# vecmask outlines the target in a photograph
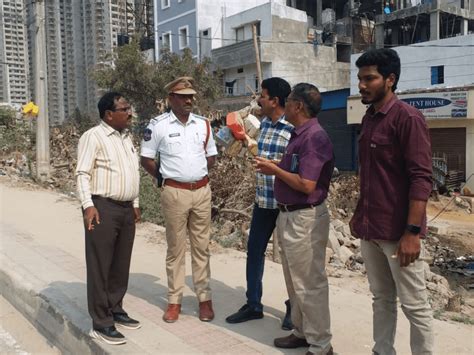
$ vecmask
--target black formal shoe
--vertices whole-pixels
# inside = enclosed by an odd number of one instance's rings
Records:
[[[244,322],[255,319],[260,319],[264,317],[263,312],[259,311],[252,310],[249,306],[249,305],[246,304],[240,308],[239,311],[231,315],[226,318],[226,322],[232,324]]]
[[[291,348],[308,347],[309,345],[306,340],[307,339],[296,337],[293,333],[288,336],[274,339],[274,345],[279,348]]]
[[[334,355],[334,354],[333,350],[332,345],[326,354],[327,355]],[[314,355],[314,353],[310,351],[307,351],[305,355]]]
[[[123,313],[114,313],[113,316],[115,324],[121,327],[128,329],[137,329],[141,328],[141,323],[138,321],[129,317],[127,314]]]
[[[281,328],[284,330],[291,330],[294,328],[293,324],[291,320],[291,307],[290,302],[288,299],[286,302],[285,300],[286,309],[286,313],[284,318],[282,322]]]
[[[113,345],[118,345],[126,343],[125,337],[119,332],[117,330],[114,325],[109,327],[102,328],[96,329],[92,329],[90,332],[90,336],[93,338],[104,341],[105,343]]]

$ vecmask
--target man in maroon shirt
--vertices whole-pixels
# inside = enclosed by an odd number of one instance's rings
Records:
[[[316,354],[321,355],[332,354],[328,292],[328,282],[325,270],[325,255],[329,232],[329,214],[325,203],[334,166],[333,146],[327,134],[320,125],[316,117],[321,108],[321,96],[315,85],[300,83],[294,87],[287,99],[285,110],[286,119],[295,127],[281,162],[277,165],[273,162],[259,157],[255,158],[257,171],[267,175],[275,175],[274,192],[280,211],[277,221],[277,233],[281,243],[283,271],[292,309],[291,312],[294,329],[290,336],[274,339],[275,346],[281,348],[309,347],[307,354]]]
[[[415,108],[398,99],[394,93],[400,74],[400,58],[393,49],[376,49],[364,53],[356,62],[362,103],[370,105],[363,119],[359,141],[360,185],[360,198],[350,224],[353,235],[361,239],[361,251],[365,262],[370,288],[373,295],[373,320],[374,354],[395,354],[394,344],[397,318],[397,294],[400,300],[401,307],[410,323],[410,346],[413,354],[433,354],[432,312],[427,299],[423,263],[419,258],[422,248],[420,239],[426,234],[426,204],[432,188],[432,173],[431,150],[429,132],[423,115]]]

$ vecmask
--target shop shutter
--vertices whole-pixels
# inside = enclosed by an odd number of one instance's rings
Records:
[[[466,128],[431,128],[430,132],[433,156],[436,157],[446,158],[447,168],[443,168],[447,174],[445,183],[448,188],[459,187],[460,182],[465,181],[466,167]],[[436,179],[436,167],[434,173],[435,181]]]

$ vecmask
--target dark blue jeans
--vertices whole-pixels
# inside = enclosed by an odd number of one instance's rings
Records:
[[[267,245],[275,227],[277,217],[279,213],[279,209],[268,209],[259,207],[256,203],[254,206],[247,247],[247,260],[246,267],[247,289],[246,295],[247,297],[247,303],[254,311],[263,311],[263,306],[261,302],[262,294],[262,279],[264,270],[265,256]]]

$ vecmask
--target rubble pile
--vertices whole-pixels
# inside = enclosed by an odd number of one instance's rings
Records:
[[[77,162],[77,147],[80,136],[76,127],[72,125],[69,125],[61,128],[56,127],[51,129],[50,133],[51,151],[50,156],[52,169],[50,178],[47,182],[53,187],[72,192],[75,190],[75,179],[74,175]]]
[[[0,159],[0,176],[4,176],[7,175],[14,178],[19,177],[30,177],[31,173],[28,159],[26,155],[22,152],[17,151],[7,154],[2,154],[2,157]]]
[[[349,225],[338,219],[332,219],[330,225],[329,238],[326,253],[326,262],[337,268],[346,268],[353,271],[365,272],[365,269],[360,251],[360,240],[352,236],[350,230]]]
[[[332,218],[338,218],[348,222],[356,207],[359,196],[359,180],[357,175],[351,174],[339,174],[336,170],[331,181],[328,197],[326,201]]]
[[[238,111],[228,113],[226,117],[226,125],[221,127],[216,133],[216,142],[227,156],[234,157],[256,156],[258,154],[257,139],[260,128],[260,121],[257,117],[260,113],[260,107],[255,99],[250,102],[248,106]]]
[[[434,246],[432,242],[428,243],[424,262],[425,279],[429,295],[429,300],[433,310],[460,312],[461,308],[456,306],[459,293],[454,292],[451,288],[446,278],[438,273],[432,272],[430,263],[434,266],[440,266],[452,272],[461,272],[465,275],[469,275],[474,278],[474,256],[457,258],[449,248],[441,247],[438,240],[438,246]],[[332,276],[336,276],[340,275],[340,271],[347,270],[362,274],[365,274],[365,268],[360,249],[360,240],[352,237],[349,226],[340,219],[331,219],[330,230],[328,244],[326,250],[326,264],[328,267],[328,274]],[[437,239],[434,237],[429,237],[428,239],[434,238],[435,244]]]
[[[227,246],[235,246],[240,249],[246,247],[246,243],[242,236],[242,230],[246,230],[250,221],[255,195],[255,172],[251,159],[235,157],[228,157],[216,160],[216,166],[209,172],[213,194],[212,195],[212,211],[213,229],[212,234],[214,239],[219,240],[220,244]],[[237,230],[240,234],[228,237]],[[232,242],[223,240],[231,238]]]

